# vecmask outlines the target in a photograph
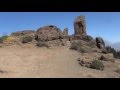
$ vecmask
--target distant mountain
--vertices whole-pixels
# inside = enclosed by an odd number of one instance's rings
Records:
[[[105,44],[106,46],[110,46],[116,50],[120,50],[120,42],[112,43],[106,40],[105,39]]]
[[[120,50],[120,42],[118,42],[113,44],[112,43],[112,47],[116,49],[116,50]]]
[[[112,43],[106,40],[104,40],[105,44],[105,46],[111,46],[112,44]]]

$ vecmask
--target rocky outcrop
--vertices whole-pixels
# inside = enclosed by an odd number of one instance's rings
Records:
[[[85,16],[79,16],[75,19],[74,24],[75,35],[86,35],[86,29]]]
[[[101,37],[97,37],[96,40],[97,47],[100,49],[105,50],[105,44],[102,38]]]
[[[62,40],[58,40],[46,41],[48,42],[44,41],[45,42],[38,41],[37,46],[42,47],[47,47],[60,46],[65,46],[67,43],[65,39],[60,39]]]
[[[86,61],[85,61],[82,59],[78,58],[79,63],[81,66],[88,67],[89,69],[91,62],[89,61],[90,62]]]
[[[63,39],[63,35],[61,30],[55,26],[51,25],[47,26],[45,26],[38,29],[35,36],[37,41],[49,41],[59,39]]]
[[[36,31],[32,30],[24,30],[22,31],[18,31],[11,34],[11,36],[15,38],[15,43],[17,44],[21,44],[23,40],[24,37],[31,37],[33,39],[31,43],[34,43],[32,44],[36,43],[35,37]]]
[[[20,42],[24,41],[22,39],[27,36],[27,37],[29,36],[33,38],[32,43],[35,44],[36,44],[37,42],[38,46],[44,46],[42,45],[49,46],[53,46],[66,45],[66,44],[68,40],[70,44],[71,43],[74,41],[80,41],[82,43],[84,42],[83,46],[86,46],[83,48],[87,48],[87,50],[91,51],[91,49],[95,48],[99,49],[98,48],[102,50],[104,54],[105,52],[106,54],[105,45],[105,44],[102,38],[98,37],[97,37],[95,41],[91,36],[87,35],[86,30],[86,25],[85,16],[78,16],[74,21],[74,34],[72,35],[68,35],[68,28],[65,28],[63,31],[63,33],[57,26],[51,25],[44,26],[38,29],[36,30],[38,31],[31,30],[27,30],[15,32],[10,35],[13,36],[14,36],[16,40],[16,42]]]
[[[19,36],[28,35],[34,35],[35,33],[35,31],[33,30],[25,30],[21,31],[15,32],[10,35],[14,36],[18,36],[17,37]]]
[[[74,21],[74,34],[69,38],[72,40],[81,40],[87,35],[86,31],[86,27],[85,16],[78,16]]]
[[[103,44],[105,47],[105,44],[102,38],[100,37],[96,37],[96,42],[99,43]]]
[[[65,28],[63,31],[63,35],[66,36],[68,36],[68,28]]]
[[[100,60],[105,61],[110,61],[114,63],[115,61],[113,55],[114,54],[107,54],[105,55],[101,55]]]
[[[38,29],[36,33],[35,38],[38,42],[39,45],[40,43],[40,45],[37,46],[41,46],[41,45],[41,43],[43,47],[44,45],[47,46],[54,46],[65,45],[66,44],[66,40],[64,39],[62,31],[57,27],[53,25],[48,25],[50,26],[45,26]]]

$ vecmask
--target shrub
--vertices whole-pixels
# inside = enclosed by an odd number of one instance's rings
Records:
[[[71,49],[77,50],[78,51],[82,53],[85,53],[93,51],[91,50],[93,49],[89,46],[81,44],[83,43],[77,42],[73,42],[71,45]]]
[[[86,45],[85,45],[81,47],[79,51],[82,51],[80,52],[85,53],[92,52],[92,48]]]
[[[102,61],[98,60],[93,60],[91,64],[90,63],[90,68],[100,70],[104,70],[104,65]]]
[[[92,37],[88,35],[84,37],[83,40],[88,41],[88,42],[93,40],[93,37]]]
[[[4,41],[9,37],[6,35],[5,35],[1,37],[1,40]]]
[[[79,48],[83,46],[82,45],[81,43],[73,42],[71,44],[71,49],[77,50],[81,49]]]
[[[32,41],[34,39],[30,36],[27,36],[22,38],[22,43],[27,43]]]
[[[7,37],[5,41],[10,43],[11,42],[15,42],[15,38],[11,36]]]

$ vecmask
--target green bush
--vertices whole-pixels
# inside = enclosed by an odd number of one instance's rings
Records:
[[[27,36],[22,38],[22,43],[27,43],[32,41],[34,39],[30,36]]]
[[[5,35],[1,37],[1,40],[4,41],[10,36]]]
[[[88,41],[88,42],[93,40],[93,37],[88,35],[84,37],[83,40]]]
[[[79,50],[80,47],[79,47],[78,43],[74,42],[72,42],[71,45],[71,49],[78,50]]]
[[[71,46],[71,50],[72,49],[76,50],[82,53],[85,53],[93,51],[91,50],[93,49],[89,46],[81,44],[83,43],[77,42],[72,42]]]
[[[90,68],[100,70],[104,70],[104,65],[102,61],[98,60],[93,60],[91,64],[90,63]]]

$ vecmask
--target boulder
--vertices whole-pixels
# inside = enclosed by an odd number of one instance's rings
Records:
[[[115,62],[114,59],[113,54],[107,54],[105,55],[101,55],[100,60],[105,61],[109,61],[114,63]]]
[[[101,37],[97,37],[96,40],[96,44],[99,49],[105,50],[105,44],[102,38]]]
[[[97,47],[100,49],[104,49],[106,47],[101,43],[97,43]]]
[[[37,40],[38,44],[37,45],[41,47],[42,46],[52,47],[55,46],[63,46],[67,45],[67,38],[65,38],[62,31],[57,27],[52,25],[47,25],[49,26],[45,26],[38,29],[36,33],[35,38]]]
[[[57,27],[52,25],[48,25],[50,26],[45,26],[38,29],[36,33],[35,38],[37,41],[43,41],[41,42],[46,41],[50,41],[58,39],[63,39],[63,34],[61,30]]]
[[[87,61],[81,60],[83,59],[78,58],[79,64],[82,66],[89,68],[91,63],[89,60],[89,62]]]
[[[99,43],[103,44],[105,46],[104,40],[100,37],[96,37],[96,42]]]

